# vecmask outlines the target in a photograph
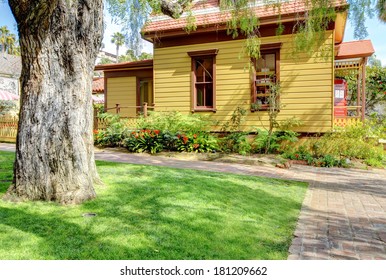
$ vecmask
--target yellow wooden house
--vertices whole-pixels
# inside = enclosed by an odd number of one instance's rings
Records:
[[[297,128],[298,132],[311,133],[330,131],[337,123],[345,123],[348,118],[359,118],[364,116],[364,81],[366,60],[374,51],[370,41],[343,43],[343,39],[347,15],[344,1],[336,1],[337,17],[325,33],[325,40],[315,52],[294,54],[293,49],[294,36],[292,30],[298,19],[306,9],[303,1],[284,1],[281,7],[281,21],[285,28],[283,34],[276,36],[278,17],[277,10],[257,4],[251,7],[260,18],[261,58],[253,61],[245,52],[246,37],[240,36],[234,38],[227,34],[226,21],[230,15],[220,10],[218,0],[195,1],[192,11],[197,29],[187,34],[184,28],[189,20],[184,14],[178,21],[165,16],[156,16],[143,28],[143,38],[153,43],[154,49],[154,56],[153,60],[96,66],[96,70],[103,70],[105,77],[105,108],[112,110],[116,107],[122,116],[132,116],[139,113],[144,101],[157,111],[178,111],[188,114],[207,114],[219,125],[212,130],[216,130],[229,119],[238,106],[248,111],[242,128],[249,131],[258,127],[268,126],[267,97],[269,89],[267,85],[273,81],[280,82],[281,90],[280,101],[282,105],[278,117],[279,122],[295,117],[303,122],[302,126]],[[354,106],[336,102],[336,97],[341,98],[342,89],[336,91],[335,76],[337,69],[357,70],[359,85],[357,102]],[[329,58],[321,54],[327,50],[331,51]],[[337,111],[338,106],[347,107],[342,111]],[[343,100],[347,96],[343,93]]]

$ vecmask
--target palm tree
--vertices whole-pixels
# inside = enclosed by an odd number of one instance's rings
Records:
[[[378,0],[377,5],[378,16],[381,21],[386,22],[386,0]]]
[[[6,27],[8,26],[1,26],[0,29],[0,42],[1,48],[3,53],[5,53],[6,49],[6,41],[7,41],[6,39],[9,35],[10,32],[8,28]]]
[[[7,52],[7,53],[11,54],[15,54],[14,53],[16,49],[16,37],[15,35],[10,33],[5,39],[5,45]]]
[[[125,39],[124,35],[119,32],[117,32],[112,35],[111,43],[115,44],[116,46],[116,62],[118,62],[119,52],[119,47],[123,45],[124,45]]]

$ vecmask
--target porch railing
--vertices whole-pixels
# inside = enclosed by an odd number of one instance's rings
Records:
[[[120,115],[121,111],[121,109],[136,109],[138,113],[137,114],[136,116],[121,116],[121,118],[126,120],[126,123],[129,128],[136,128],[137,120],[140,114],[146,118],[148,115],[148,111],[154,109],[156,104],[152,104],[152,106],[149,106],[146,102],[141,106],[119,106],[121,105],[117,103],[115,107],[107,108],[103,111],[107,112],[116,113],[114,114]],[[98,117],[98,113],[97,109],[94,109],[94,130],[101,130],[105,129],[108,123],[108,121],[102,118]]]
[[[0,141],[9,142],[16,142],[17,131],[18,125],[18,117],[2,116],[0,116]]]
[[[361,114],[361,110],[362,106],[334,106],[334,111],[335,109],[346,110],[347,112],[348,113],[344,116],[335,116],[334,114],[334,127],[344,127],[350,125],[356,124],[360,122],[362,118]]]

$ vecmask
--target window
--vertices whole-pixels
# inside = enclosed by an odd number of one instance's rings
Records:
[[[217,48],[212,50],[189,52],[188,53],[192,60],[191,91],[192,111],[216,111],[216,105],[215,90],[216,78],[215,80],[216,70],[215,68],[216,64],[216,56],[218,52]]]
[[[252,89],[251,98],[251,111],[264,110],[268,110],[272,84],[279,82],[280,56],[280,50],[281,44],[272,44],[268,45],[261,45],[261,56],[257,59],[253,59],[254,71],[252,82],[251,91]]]

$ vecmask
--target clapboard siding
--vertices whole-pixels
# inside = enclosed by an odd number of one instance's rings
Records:
[[[250,70],[249,59],[243,52],[245,41],[241,40],[229,41],[154,49],[154,77],[155,101],[157,109],[161,111],[176,110],[187,113],[191,112],[191,59],[186,52],[213,49],[220,49],[216,58],[216,93],[217,113],[201,113],[212,116],[213,120],[218,121],[220,126],[228,120],[235,109],[239,106],[247,110],[247,115],[242,129],[249,130],[255,127],[268,126],[268,112],[250,112]],[[262,38],[262,44],[282,42],[280,66],[280,78],[282,90],[281,99],[283,106],[279,114],[278,120],[284,120],[292,117],[296,117],[303,121],[303,126],[296,130],[307,132],[324,132],[332,128],[332,100],[333,78],[333,58],[321,58],[321,54],[326,50],[333,48],[333,32],[329,30],[326,34],[326,40],[321,49],[311,54],[302,53],[294,56],[292,50],[292,35]]]
[[[136,77],[119,77],[115,78],[107,78],[107,90],[108,94],[107,103],[107,108],[111,108],[116,106],[116,104],[120,104],[120,107],[124,107],[131,106],[131,108],[122,108],[119,115],[126,117],[132,117],[136,115],[136,108],[132,106],[136,106],[136,90],[137,86],[136,81]],[[110,113],[115,113],[115,111],[111,109]]]

